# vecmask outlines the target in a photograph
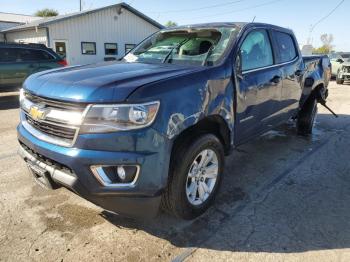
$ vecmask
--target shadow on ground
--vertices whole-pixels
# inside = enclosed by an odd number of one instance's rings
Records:
[[[8,96],[7,93],[1,93],[0,100],[0,110],[4,110],[13,109],[19,108],[19,95],[16,93],[8,93]]]
[[[322,114],[318,116],[316,127],[314,136],[307,138],[297,136],[291,123],[269,133],[242,147],[226,160],[227,164],[222,187],[214,206],[201,217],[193,221],[181,221],[163,213],[153,221],[143,221],[126,219],[106,211],[101,213],[102,217],[117,227],[137,229],[167,240],[177,247],[200,248],[219,250],[253,252],[275,252],[282,253],[311,251],[309,250],[350,248],[350,177],[348,176],[350,169],[347,152],[350,145],[350,138],[347,134],[350,126],[350,117],[342,114],[338,120],[327,114]]]

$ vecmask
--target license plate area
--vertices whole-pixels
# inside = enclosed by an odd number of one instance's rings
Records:
[[[49,172],[36,164],[33,162],[29,160],[26,161],[29,170],[33,177],[36,183],[40,185],[42,187],[46,189],[54,189],[58,188],[58,185],[53,181]]]

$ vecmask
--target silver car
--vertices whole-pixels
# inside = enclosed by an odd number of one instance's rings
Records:
[[[341,71],[344,66],[347,67],[347,65],[350,61],[349,62],[350,57],[350,53],[338,52],[340,53],[333,53],[329,55],[332,66],[332,77],[337,77],[339,72]]]

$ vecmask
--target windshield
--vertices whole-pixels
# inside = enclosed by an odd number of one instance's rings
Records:
[[[346,53],[348,54],[341,54],[341,58],[345,61],[350,62],[350,54]]]
[[[238,27],[230,26],[232,27],[206,28],[194,29],[164,30],[153,35],[144,41],[122,59],[127,62],[169,63],[187,65],[203,65],[208,66],[216,64],[224,54],[228,47],[230,42],[238,35]]]

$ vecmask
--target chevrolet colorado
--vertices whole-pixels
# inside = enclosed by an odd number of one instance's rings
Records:
[[[37,182],[49,188],[65,187],[103,208],[123,215],[135,217],[153,217],[161,207],[180,218],[191,219],[201,214],[209,207],[218,191],[224,171],[224,157],[236,147],[252,139],[291,118],[295,118],[298,133],[306,135],[311,133],[317,110],[317,102],[325,102],[330,72],[330,63],[327,57],[302,57],[295,37],[291,30],[267,24],[257,23],[213,23],[179,27],[159,31],[143,41],[120,61],[50,70],[32,75],[25,82],[20,96],[21,120],[18,126],[19,152]]]

